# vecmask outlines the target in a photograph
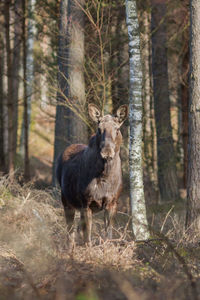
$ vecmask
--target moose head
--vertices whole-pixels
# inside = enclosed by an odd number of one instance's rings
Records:
[[[122,140],[122,136],[120,130],[121,125],[123,124],[126,119],[128,115],[128,107],[127,105],[123,105],[119,107],[116,113],[116,116],[106,115],[104,116],[101,111],[97,106],[93,104],[89,104],[88,108],[89,114],[92,120],[98,124],[97,139],[99,143],[100,153],[101,157],[106,161],[110,161],[114,158],[116,153],[119,152],[120,147]]]

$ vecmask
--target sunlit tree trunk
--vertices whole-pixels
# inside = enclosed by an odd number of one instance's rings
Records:
[[[189,142],[188,165],[188,170],[187,193],[187,207],[186,226],[194,230],[190,231],[199,235],[200,229],[200,163],[200,97],[199,99],[200,91],[200,54],[199,56],[200,50],[200,0],[190,0],[190,84],[189,89],[190,93],[189,98]]]
[[[130,107],[129,117],[130,125],[130,152],[129,156],[130,170],[130,194],[132,217],[132,224],[133,230],[136,240],[143,240],[148,238],[149,236],[146,213],[145,200],[144,195],[143,176],[142,153],[142,110],[143,112],[142,103],[142,73],[140,51],[140,46],[139,29],[136,5],[136,1],[130,0],[126,0],[126,20],[128,29],[129,43],[130,67],[130,93],[129,97]]]
[[[160,0],[152,0],[152,13],[151,17],[152,23],[152,62],[153,80],[154,102],[156,126],[157,138],[157,152],[158,174],[158,183],[161,196],[161,199],[165,201],[175,200],[178,196],[178,187],[176,169],[176,161],[173,143],[171,122],[170,115],[169,84],[168,86],[168,65],[167,60],[166,37],[166,24],[165,20],[166,14],[166,1]]]
[[[81,8],[84,4],[84,0],[72,1],[62,0],[60,6],[60,30],[59,39],[58,62],[59,71],[58,72],[58,88],[57,99],[58,103],[56,111],[55,134],[54,153],[53,184],[56,185],[55,174],[55,166],[57,157],[66,147],[72,143],[77,143],[86,142],[87,138],[87,130],[84,122],[85,116],[85,95],[84,66],[84,13]]]

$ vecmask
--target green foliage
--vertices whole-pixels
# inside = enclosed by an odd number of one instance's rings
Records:
[[[95,292],[95,291],[90,289],[89,291],[88,289],[88,291],[84,293],[80,293],[76,296],[76,300],[97,300],[99,299]]]

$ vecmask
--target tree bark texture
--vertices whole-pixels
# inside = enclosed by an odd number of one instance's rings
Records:
[[[54,156],[53,179],[53,183],[55,186],[55,166],[58,155],[68,146],[73,143],[85,143],[87,139],[87,130],[84,122],[85,116],[85,92],[84,69],[84,13],[82,9],[84,2],[83,0],[73,1],[62,0],[60,4],[60,28],[58,58],[58,84],[57,103],[55,129]]]
[[[166,1],[160,0],[152,0],[152,63],[153,81],[154,103],[156,125],[157,141],[157,153],[158,175],[158,183],[162,201],[163,200],[175,200],[178,196],[178,187],[176,169],[176,159],[173,145],[172,130],[170,116],[169,86],[168,83],[168,65],[167,61],[165,17],[166,15]]]
[[[26,8],[25,12],[28,16],[28,20],[27,24],[23,25],[25,26],[25,33],[24,31],[25,36],[26,58],[26,91],[27,105],[26,109],[27,119],[27,123],[25,126],[25,120],[23,120],[21,132],[20,143],[20,151],[22,155],[26,156],[25,152],[25,148],[29,147],[27,146],[29,145],[25,145],[26,141],[26,137],[29,141],[29,135],[31,119],[31,105],[32,97],[34,89],[33,90],[34,78],[34,43],[36,31],[36,26],[34,18],[35,3],[36,4],[35,0],[28,0],[27,4],[25,2]],[[24,132],[27,130],[27,133]]]
[[[8,81],[7,88],[7,99],[8,119],[8,163],[7,170],[11,178],[14,176],[14,151],[13,147],[14,133],[13,119],[14,113],[13,115],[14,109],[13,97],[12,78],[12,55],[11,46],[10,41],[11,43],[10,32],[10,9],[11,1],[9,0],[5,0],[4,14],[5,18],[6,38],[6,43],[7,63],[7,83]]]
[[[3,25],[2,27],[0,23],[0,170],[1,172],[5,172],[5,161],[4,142],[4,129],[5,131],[4,122],[4,96],[5,98],[4,92],[5,94],[3,81],[4,73],[4,46],[3,35],[4,31],[3,30]],[[2,21],[1,18],[0,21]]]
[[[14,129],[13,138],[13,147],[14,155],[16,155],[17,141],[18,118],[18,101],[19,81],[20,60],[20,55],[22,39],[22,23],[23,18],[22,13],[22,1],[20,0],[15,0],[14,5],[14,14],[15,12],[14,19],[14,41],[13,50],[12,71],[12,78],[13,76],[12,82],[13,94],[12,92],[13,100],[13,107],[14,105],[13,118]]]
[[[119,106],[125,103],[127,103],[128,99],[128,74],[127,76],[128,62],[127,43],[125,42],[127,36],[125,18],[125,11],[124,6],[120,7],[116,7],[114,12],[115,14],[112,18],[112,22],[113,26],[110,26],[110,34],[113,38],[111,44],[110,64],[111,84],[112,101],[113,111],[116,111]],[[124,29],[125,26],[125,31]]]
[[[189,76],[188,77],[189,55],[189,49],[187,44],[187,49],[183,57],[182,64],[182,73],[181,94],[181,100],[182,120],[182,132],[183,152],[183,185],[185,189],[187,186],[187,178],[188,158],[188,125],[189,119],[188,121],[189,105],[189,86],[188,82]]]
[[[140,30],[141,48],[142,71],[143,75],[142,93],[143,107],[143,130],[144,152],[144,157],[146,170],[150,180],[156,187],[157,179],[157,167],[155,163],[156,160],[154,156],[156,154],[155,147],[155,123],[153,105],[152,100],[152,89],[151,70],[150,66],[151,54],[151,21],[150,4],[148,0],[137,2],[138,7],[139,23]]]
[[[22,127],[23,129],[23,143],[24,165],[24,176],[25,180],[29,180],[30,176],[29,157],[29,147],[28,140],[29,142],[28,135],[28,103],[27,84],[27,41],[26,22],[26,17],[25,19],[26,13],[26,0],[23,0],[23,17],[24,15],[23,22],[23,75],[24,101],[24,114]]]
[[[142,103],[142,71],[140,51],[140,43],[138,19],[137,14],[136,1],[130,0],[126,0],[126,20],[128,29],[129,45],[130,69],[130,85],[129,104],[130,110],[129,114],[130,128],[130,142],[129,155],[130,177],[130,194],[132,218],[132,224],[133,230],[136,240],[143,240],[148,238],[149,236],[146,213],[145,201],[144,194],[143,177],[142,154],[142,114],[143,110]]]
[[[200,91],[200,25],[200,0],[190,0],[190,74],[189,78],[190,80],[189,93],[190,91],[189,100],[189,134],[188,169],[187,194],[187,207],[186,226],[192,228],[199,236],[200,226],[200,97],[199,99]]]

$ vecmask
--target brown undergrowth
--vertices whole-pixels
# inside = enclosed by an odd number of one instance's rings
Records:
[[[196,240],[191,244],[189,238],[177,224],[164,232],[168,218],[172,218],[171,213],[160,214],[161,226],[150,241],[134,242],[129,223],[129,217],[124,213],[119,212],[116,219],[115,234],[115,239],[111,241],[104,241],[102,215],[100,214],[94,217],[93,232],[93,245],[89,247],[83,246],[79,241],[74,248],[69,249],[67,242],[67,234],[62,206],[55,196],[55,191],[51,190],[42,191],[34,189],[30,184],[22,186],[16,183],[10,183],[9,179],[1,176],[0,181],[0,299],[54,299],[58,300],[69,299],[85,300],[118,299],[198,299],[199,287],[200,266],[199,261],[200,257],[199,246]]]

